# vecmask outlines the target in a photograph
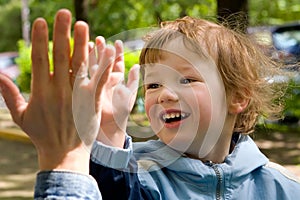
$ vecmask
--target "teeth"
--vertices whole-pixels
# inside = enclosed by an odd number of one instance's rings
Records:
[[[165,114],[162,116],[163,120],[169,119],[177,117],[177,118],[181,116],[183,118],[188,114],[183,113],[179,113],[177,112],[175,113],[169,113]]]

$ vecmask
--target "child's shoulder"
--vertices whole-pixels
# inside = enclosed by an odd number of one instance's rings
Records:
[[[264,168],[269,171],[270,171],[271,175],[272,173],[274,177],[276,179],[282,180],[285,179],[290,180],[296,182],[300,184],[300,179],[295,175],[287,169],[281,165],[273,162],[268,162],[265,166]]]
[[[157,149],[164,148],[166,146],[162,141],[158,140],[146,140],[148,141],[138,142],[133,142],[133,150],[136,152],[153,152],[157,150]]]

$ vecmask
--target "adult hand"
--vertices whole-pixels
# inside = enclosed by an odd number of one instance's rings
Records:
[[[31,55],[32,63],[32,83],[31,94],[28,104],[24,99],[15,85],[7,77],[0,75],[1,92],[10,111],[13,119],[28,135],[37,149],[39,160],[39,165],[41,170],[51,170],[55,169],[64,170],[70,170],[88,174],[89,170],[89,149],[98,132],[99,120],[101,110],[97,109],[84,115],[87,102],[86,99],[97,98],[89,101],[94,102],[100,102],[99,100],[102,88],[108,77],[111,70],[111,64],[106,67],[100,66],[95,75],[99,75],[99,80],[92,77],[91,80],[84,76],[87,70],[89,32],[87,23],[81,22],[77,22],[74,27],[74,50],[71,57],[70,47],[71,13],[64,9],[57,12],[55,19],[53,42],[53,58],[54,68],[52,73],[49,69],[48,48],[48,29],[45,20],[40,18],[34,21],[32,32],[32,51]],[[82,136],[82,124],[76,125],[73,119],[80,119],[80,114],[85,122],[98,120],[98,123],[87,123],[85,126],[88,134]],[[113,48],[107,48],[103,53],[107,64],[114,60],[115,52]],[[72,96],[73,85],[76,90]],[[90,105],[90,107],[97,108],[101,107],[94,107]]]
[[[101,124],[99,133],[97,137],[97,140],[105,144],[117,147],[123,148],[125,139],[125,135],[128,117],[133,107],[136,98],[139,80],[139,65],[134,65],[129,71],[127,83],[124,80],[125,67],[124,58],[124,54],[123,45],[121,41],[117,40],[114,45],[116,52],[116,57],[114,61],[113,66],[112,73],[109,75],[107,83],[104,85],[101,98],[102,112]],[[90,61],[89,59],[90,69],[89,67],[90,74],[93,74],[95,69],[97,69],[97,63],[102,64],[105,50],[109,47],[106,43],[104,38],[100,36],[96,38],[96,46],[94,50],[92,42],[90,45]]]

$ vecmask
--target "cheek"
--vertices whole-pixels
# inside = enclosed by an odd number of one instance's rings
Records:
[[[188,104],[189,104],[196,116],[200,117],[199,118],[198,120],[203,122],[207,122],[211,117],[211,112],[213,108],[211,100],[211,97],[208,91],[209,90],[201,89],[197,89],[199,90],[194,90],[193,95],[190,95],[190,98],[187,98],[186,100]]]
[[[146,113],[147,116],[149,121],[151,122],[150,109],[152,108],[155,103],[155,102],[154,98],[149,98],[149,95],[145,95],[145,100],[144,104]]]

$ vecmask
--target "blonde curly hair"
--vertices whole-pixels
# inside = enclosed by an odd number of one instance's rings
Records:
[[[153,63],[159,59],[163,46],[173,39],[183,36],[183,41],[187,48],[191,48],[201,56],[207,55],[214,60],[221,75],[225,87],[226,95],[233,91],[240,98],[249,100],[249,104],[245,110],[237,116],[234,131],[246,134],[253,132],[259,116],[272,117],[279,117],[282,109],[280,98],[281,99],[284,90],[280,87],[269,83],[267,77],[271,77],[275,74],[279,73],[279,65],[265,55],[257,45],[244,34],[221,25],[202,19],[197,19],[188,16],[174,21],[163,22],[160,29],[149,34],[145,38],[145,45],[142,50],[140,56],[140,61],[142,77],[144,76],[144,64]],[[206,52],[202,52],[204,48]]]

